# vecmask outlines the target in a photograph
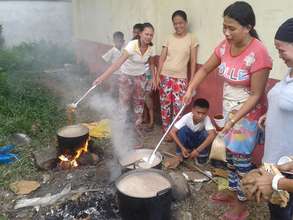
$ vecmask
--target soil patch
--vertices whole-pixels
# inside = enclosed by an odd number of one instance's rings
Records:
[[[96,192],[87,192],[79,194],[74,194],[67,198],[56,202],[56,204],[46,207],[14,209],[15,202],[24,196],[18,196],[7,190],[0,191],[0,212],[5,215],[9,219],[32,219],[36,220],[45,219],[47,220],[52,219],[90,219],[95,220],[111,219],[113,220],[120,219],[116,199],[116,193],[114,185],[114,181],[121,173],[116,159],[113,155],[111,145],[102,142],[102,148],[105,152],[103,160],[96,166],[82,166],[68,170],[53,170],[48,172],[40,171],[38,180],[41,184],[40,188],[26,197],[29,198],[42,197],[50,193],[53,194],[59,193],[66,185],[71,184],[73,191],[80,188],[91,189],[101,189]],[[186,219],[182,216],[190,216],[194,219],[203,220],[209,220],[218,219],[227,209],[227,207],[217,206],[211,204],[208,199],[211,194],[217,191],[217,185],[212,182],[207,182],[203,183],[189,183],[191,194],[188,198],[183,201],[172,203],[172,220],[179,220]],[[64,80],[60,80],[60,74],[68,74],[52,71],[46,73],[42,79],[42,83],[54,92],[56,96],[63,98],[64,102],[59,106],[65,110],[65,106],[73,101],[73,97],[79,96],[82,92],[78,90],[68,90],[68,83],[64,85]],[[257,219],[262,220],[269,219],[269,213],[266,203],[258,204],[252,202],[248,202],[250,214],[249,219]],[[162,133],[159,125],[156,125],[152,131],[144,133],[143,144],[143,148],[154,148],[163,134]],[[103,116],[92,111],[85,102],[78,111],[76,116],[79,122],[87,122],[96,121]],[[167,151],[174,154],[176,147],[174,143],[169,143],[163,142],[159,150],[162,151]],[[80,77],[85,84],[84,91],[90,86],[89,79],[84,79],[85,75],[77,75],[74,79],[75,83],[79,82]],[[182,173],[188,169],[180,165],[174,172]],[[209,165],[202,169],[211,170]],[[68,91],[72,94],[68,96]]]

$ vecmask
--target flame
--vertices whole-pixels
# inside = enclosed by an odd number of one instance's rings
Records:
[[[69,162],[70,167],[77,167],[78,165],[77,160],[83,152],[88,152],[88,141],[86,141],[85,145],[77,150],[75,156],[71,159],[70,159],[64,155],[60,155],[58,158],[61,160],[60,164],[62,167],[62,163],[66,163],[68,164]]]

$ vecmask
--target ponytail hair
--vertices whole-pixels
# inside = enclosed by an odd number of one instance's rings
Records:
[[[259,36],[257,32],[253,27],[249,32],[250,35],[255,38],[259,40]]]
[[[140,37],[141,36],[137,35],[131,39],[134,40],[140,39]]]
[[[154,30],[154,28],[152,24],[147,22],[142,24],[141,25],[141,32],[144,31],[145,28],[150,28]],[[140,35],[135,36],[132,40],[137,40],[135,39],[140,40]],[[153,46],[153,43],[151,42],[150,41],[149,46]]]
[[[133,31],[135,29],[139,30],[139,34],[143,29],[143,24],[141,23],[136,23],[133,27]],[[136,36],[131,39],[133,40],[138,39],[137,35],[138,36],[137,34]]]

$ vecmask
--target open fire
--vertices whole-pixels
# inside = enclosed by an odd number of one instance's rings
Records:
[[[81,124],[76,124],[78,125],[72,125],[66,126],[58,130],[57,134],[58,146],[58,151],[57,149],[58,154],[57,156],[59,160],[58,167],[62,168],[63,169],[68,169],[79,166],[79,161],[81,156],[82,158],[85,154],[87,157],[89,153],[88,150],[88,145],[90,137],[89,136],[89,129]]]
[[[83,153],[87,153],[88,151],[88,141],[86,141],[86,142],[83,146],[76,150],[73,155],[66,155],[62,154],[58,157],[60,161],[59,166],[62,168],[68,168],[77,167],[79,165],[77,161]]]

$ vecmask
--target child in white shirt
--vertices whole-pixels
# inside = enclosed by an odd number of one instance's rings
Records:
[[[111,64],[112,64],[121,56],[121,52],[125,41],[124,39],[124,35],[122,32],[118,31],[113,34],[113,40],[114,46],[102,56],[103,60],[108,63]],[[118,70],[114,72],[114,76],[113,74],[110,81],[110,92],[113,96],[114,97],[118,97],[119,89],[118,83],[118,79],[121,74],[121,72],[119,68]]]
[[[209,153],[210,146],[214,139],[216,135],[215,129],[208,115],[209,105],[208,101],[204,99],[197,99],[193,102],[192,111],[186,114],[178,121],[175,124],[171,131],[171,135],[178,147],[177,146],[176,152],[181,161],[184,158],[197,159],[198,164],[203,164],[207,162]]]

